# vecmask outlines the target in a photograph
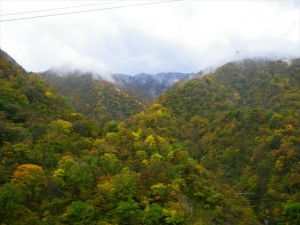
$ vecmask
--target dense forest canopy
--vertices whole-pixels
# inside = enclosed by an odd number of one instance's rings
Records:
[[[0,56],[0,224],[40,224],[44,225],[71,224],[119,225],[126,224],[191,224],[195,225],[230,224],[248,225],[271,224],[294,225],[300,222],[300,59],[295,59],[289,64],[282,61],[256,61],[250,60],[228,63],[202,78],[177,83],[145,109],[137,100],[105,81],[96,81],[88,74],[83,76],[49,77],[56,86],[49,86],[39,74],[28,73],[5,53],[1,51]]]

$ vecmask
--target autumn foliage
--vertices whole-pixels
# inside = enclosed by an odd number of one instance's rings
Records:
[[[46,77],[57,87],[51,88],[39,74],[27,73],[4,53],[0,53],[0,224],[31,224],[46,225],[69,224],[113,225],[199,224],[236,224],[240,225],[279,224],[299,224],[300,180],[299,148],[300,144],[300,60],[296,59],[289,64],[282,61],[258,61],[248,60],[226,64],[204,77],[177,83],[152,103],[149,107],[145,108],[129,95],[115,88],[113,84],[93,79],[90,75],[78,76],[70,74],[66,78]]]

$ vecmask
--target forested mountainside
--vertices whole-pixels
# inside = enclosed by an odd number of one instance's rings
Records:
[[[282,61],[271,61],[263,62],[247,60],[239,63],[229,63],[217,69],[215,73],[186,83],[181,83],[173,87],[156,101],[170,111],[176,120],[172,127],[172,135],[177,134],[176,139],[181,140],[184,147],[194,159],[216,176],[220,182],[228,184],[237,192],[249,199],[257,215],[262,218],[268,218],[271,224],[300,224],[300,100],[300,60],[296,59],[289,65]]]
[[[95,120],[103,125],[110,120],[115,120],[119,121],[130,117],[139,112],[144,108],[143,103],[140,102],[133,97],[122,91],[111,83],[100,78],[94,79],[92,74],[88,73],[83,74],[78,71],[71,72],[67,74],[61,75],[51,70],[41,74],[47,84],[51,86],[60,94],[69,98],[74,108],[88,118]]]
[[[28,74],[2,51],[0,61],[0,116],[1,120],[0,141],[0,224],[84,224],[107,225],[144,224],[148,225],[163,224],[182,224],[205,225],[218,224],[257,225],[266,223],[271,224],[298,224],[300,207],[299,198],[299,105],[299,60],[294,60],[290,66],[282,61],[262,62],[246,61],[242,63],[230,63],[221,67],[213,74],[176,85],[160,97],[148,108],[122,121],[111,120],[104,124],[88,118],[74,109],[69,99],[60,95],[45,83],[39,75],[32,73]]]

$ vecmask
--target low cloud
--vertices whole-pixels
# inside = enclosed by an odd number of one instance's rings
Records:
[[[247,57],[265,57],[274,59],[300,57],[300,23],[299,19],[300,13],[298,1],[181,1],[148,6],[127,8],[96,13],[92,13],[1,23],[0,38],[1,48],[9,53],[23,66],[30,71],[44,71],[52,67],[63,67],[76,68],[101,74],[118,73],[136,74],[142,72],[153,73],[173,71],[184,72],[196,72],[204,68]],[[52,8],[59,7],[60,2],[54,1],[41,3],[37,2],[21,1],[16,2],[4,1],[1,13],[11,12],[23,6],[23,11],[44,7]],[[73,1],[67,4],[75,4]]]

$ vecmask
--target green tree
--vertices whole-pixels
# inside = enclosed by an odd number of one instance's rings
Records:
[[[11,183],[6,183],[0,187],[0,214],[6,212],[8,212],[13,209],[24,200],[24,195],[20,188],[18,188],[15,184]]]
[[[58,164],[58,168],[54,173],[55,178],[59,178],[64,182],[64,186],[69,190],[76,192],[82,191],[82,190],[93,187],[95,184],[96,161],[96,159],[92,157],[87,157],[82,161],[80,162],[76,160],[76,159],[69,155],[67,155],[62,157]]]
[[[139,207],[138,203],[137,203],[133,200],[131,199],[127,201],[120,201],[116,208],[116,212],[118,216],[120,219],[120,225],[126,225],[126,224],[130,225],[141,224],[141,219],[142,211]]]
[[[284,204],[284,215],[286,218],[286,224],[288,225],[299,224],[300,222],[300,203],[298,202],[294,202],[290,201]]]
[[[71,223],[71,224],[86,225],[95,224],[94,219],[94,210],[93,206],[85,202],[77,201],[73,201],[70,206],[68,206],[66,213],[68,221],[72,222]]]
[[[100,157],[100,165],[103,172],[107,175],[109,174],[114,175],[120,172],[122,165],[121,161],[117,158],[115,154],[109,153],[103,153],[105,154]]]
[[[114,184],[115,188],[115,193],[117,198],[121,200],[129,200],[133,198],[136,194],[138,186],[139,178],[138,174],[134,173],[135,172],[130,171],[128,167],[126,167],[122,169],[120,173],[116,175],[113,179]]]
[[[153,203],[153,204],[147,206],[144,211],[145,223],[147,225],[158,225],[163,223],[162,219],[163,217],[162,215],[163,211],[163,207],[162,207],[158,204],[157,203]]]

